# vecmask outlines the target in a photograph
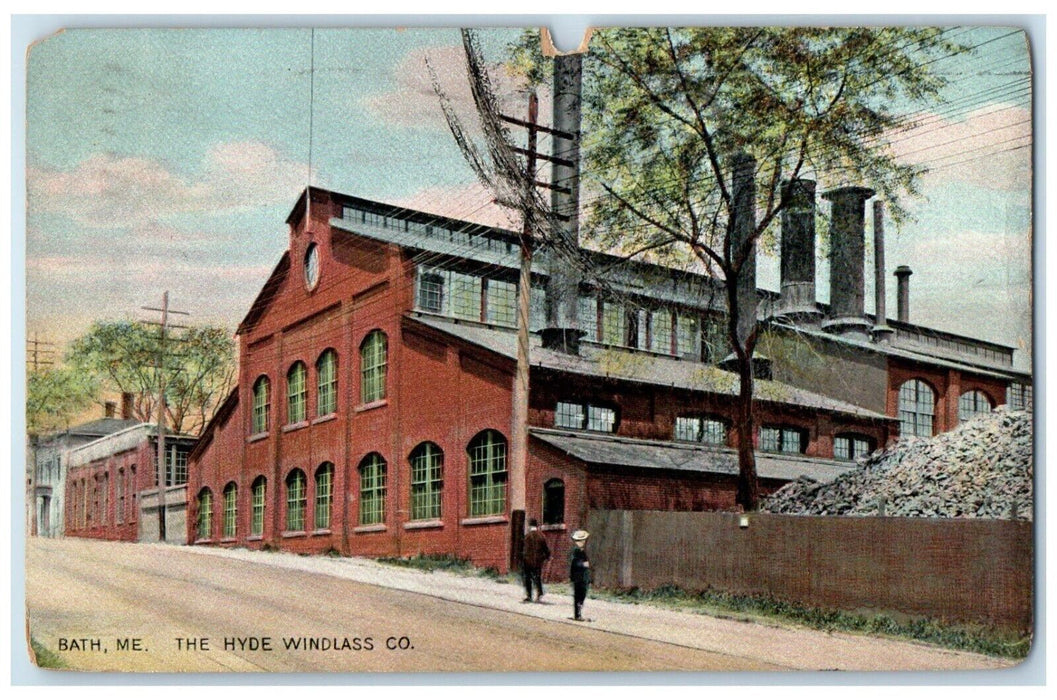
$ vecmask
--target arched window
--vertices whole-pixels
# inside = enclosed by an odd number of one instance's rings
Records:
[[[411,466],[411,520],[439,519],[441,515],[441,501],[443,482],[443,451],[433,442],[423,442],[412,451],[409,458]]]
[[[270,386],[269,380],[267,376],[261,376],[256,381],[253,387],[253,398],[252,431],[254,434],[266,432],[269,428]]]
[[[263,535],[265,510],[266,480],[264,476],[258,476],[254,481],[252,485],[251,520],[251,530],[250,534],[254,536],[259,536]]]
[[[506,453],[507,444],[505,438],[496,430],[486,430],[479,434],[472,440],[467,449],[470,465],[470,476],[469,513],[471,517],[493,515],[500,515],[505,512],[507,480]]]
[[[125,497],[125,473],[123,468],[119,468],[117,474],[115,487],[116,497],[115,522],[121,525],[124,521]]]
[[[543,524],[560,524],[564,523],[565,496],[565,486],[563,480],[555,478],[549,480],[544,484],[543,491]]]
[[[793,454],[806,452],[808,440],[807,431],[795,427],[763,425],[759,431],[759,449],[767,452],[788,453]]]
[[[899,391],[899,417],[901,424],[901,434],[905,436],[910,435],[928,437],[933,436],[933,423],[935,399],[933,389],[923,381],[916,379],[911,379],[901,385]]]
[[[100,516],[100,524],[109,524],[110,520],[109,513],[109,472],[104,472],[102,476],[102,502]]]
[[[365,525],[385,523],[386,469],[386,461],[377,453],[371,453],[364,458],[359,465],[360,483],[360,503],[359,524]]]
[[[317,416],[323,416],[335,413],[337,405],[337,353],[332,349],[328,349],[321,354],[316,363],[317,377]]]
[[[198,493],[197,504],[197,540],[207,540],[211,538],[212,530],[213,504],[212,493],[209,488],[204,488]]]
[[[317,468],[315,475],[315,498],[314,525],[315,529],[329,529],[331,522],[331,513],[334,470],[334,465],[329,462],[325,462]]]
[[[287,423],[292,425],[306,420],[306,404],[307,396],[306,377],[307,371],[304,363],[299,361],[293,364],[287,374]]]
[[[224,538],[234,538],[237,534],[237,486],[234,482],[230,482],[224,489],[223,494],[223,511],[222,532]]]
[[[368,334],[361,345],[361,403],[369,403],[386,398],[387,346],[387,337],[381,330],[375,330]]]
[[[293,469],[286,478],[286,503],[287,507],[286,518],[286,531],[295,532],[303,531],[305,527],[306,489],[306,478],[304,472],[299,469]]]
[[[866,436],[854,434],[841,434],[834,437],[834,457],[839,460],[854,461],[862,458],[870,454],[875,448],[873,439]]]
[[[677,416],[675,426],[675,439],[680,441],[699,442],[716,445],[725,445],[727,441],[727,427],[725,422],[708,416]]]
[[[974,390],[963,393],[959,398],[959,422],[964,422],[978,415],[982,415],[990,413],[993,407],[991,402],[987,395],[983,392],[978,390]]]

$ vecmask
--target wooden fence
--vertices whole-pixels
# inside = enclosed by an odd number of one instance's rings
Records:
[[[591,511],[586,525],[591,534],[589,548],[595,586],[652,589],[668,584],[692,591],[711,589],[743,594],[765,595],[814,607],[930,618],[1024,631],[1032,628],[1033,590],[1033,523],[1008,520],[793,516],[707,512],[601,511]]]

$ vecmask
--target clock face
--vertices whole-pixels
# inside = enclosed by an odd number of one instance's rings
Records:
[[[311,244],[306,252],[304,262],[304,277],[306,288],[311,291],[317,286],[320,275],[319,252],[316,244]]]

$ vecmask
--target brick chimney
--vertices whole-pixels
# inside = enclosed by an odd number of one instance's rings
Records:
[[[571,165],[553,163],[552,182],[566,189],[552,191],[551,206],[558,220],[554,234],[556,241],[550,254],[549,275],[546,290],[547,322],[541,333],[543,347],[578,355],[581,332],[578,318],[580,273],[568,254],[563,254],[563,250],[571,252],[579,250],[579,143],[581,114],[582,54],[568,54],[555,57],[553,76],[553,129],[575,135],[572,139],[554,135],[552,153],[554,157],[570,161]]]
[[[874,190],[865,187],[849,186],[825,192],[822,197],[832,202],[830,234],[830,317],[822,323],[822,328],[831,332],[860,334],[865,337],[871,326],[865,318],[864,305],[864,268],[865,202],[875,194]]]
[[[121,419],[130,420],[133,418],[134,406],[134,394],[130,392],[123,392],[121,399]]]
[[[104,404],[104,418],[115,418],[116,411],[117,407],[117,403],[113,401],[106,401]]]
[[[778,307],[778,315],[788,317],[792,320],[812,322],[820,315],[816,302],[815,242],[816,238],[815,215],[815,198],[816,184],[813,180],[799,179],[785,182],[781,196],[786,201],[781,215],[780,274],[781,294]]]
[[[875,300],[875,324],[871,330],[871,334],[875,342],[887,343],[894,331],[887,324],[885,272],[884,215],[884,201],[878,200],[873,203],[874,247]]]
[[[905,265],[901,265],[895,270],[894,274],[897,279],[897,320],[904,323],[909,323],[909,278],[913,274],[911,268]]]

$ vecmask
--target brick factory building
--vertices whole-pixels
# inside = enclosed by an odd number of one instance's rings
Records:
[[[527,518],[537,518],[556,553],[550,575],[561,575],[567,534],[584,523],[590,509],[728,510],[734,508],[737,466],[731,417],[738,377],[725,369],[723,289],[711,278],[586,252],[592,266],[612,266],[605,286],[578,281],[579,343],[556,343],[546,331],[548,260],[538,255],[533,268],[528,452],[523,474],[509,465],[513,387],[517,354],[516,307],[519,254],[516,234],[312,188],[304,193],[289,216],[290,244],[238,329],[239,384],[215,414],[189,457],[188,541],[203,544],[379,556],[447,553],[506,570]],[[905,318],[878,325],[860,309],[834,309],[814,302],[814,223],[810,225],[810,287],[803,269],[787,273],[783,250],[783,292],[757,294],[766,336],[756,366],[757,468],[763,494],[803,474],[825,481],[853,466],[855,458],[892,442],[902,432],[948,430],[961,417],[1007,402],[1006,392],[1030,402],[1030,377],[1012,370],[1012,349],[914,326]],[[793,239],[797,224],[783,221],[783,238]]]
[[[65,485],[65,532],[67,536],[126,541],[158,541],[160,528],[159,497],[157,485],[157,459],[158,443],[156,425],[130,421],[131,425],[70,450],[66,454],[67,470]],[[166,436],[166,454],[167,486],[165,490],[166,542],[186,543],[186,506],[187,459],[195,440],[191,435]]]

